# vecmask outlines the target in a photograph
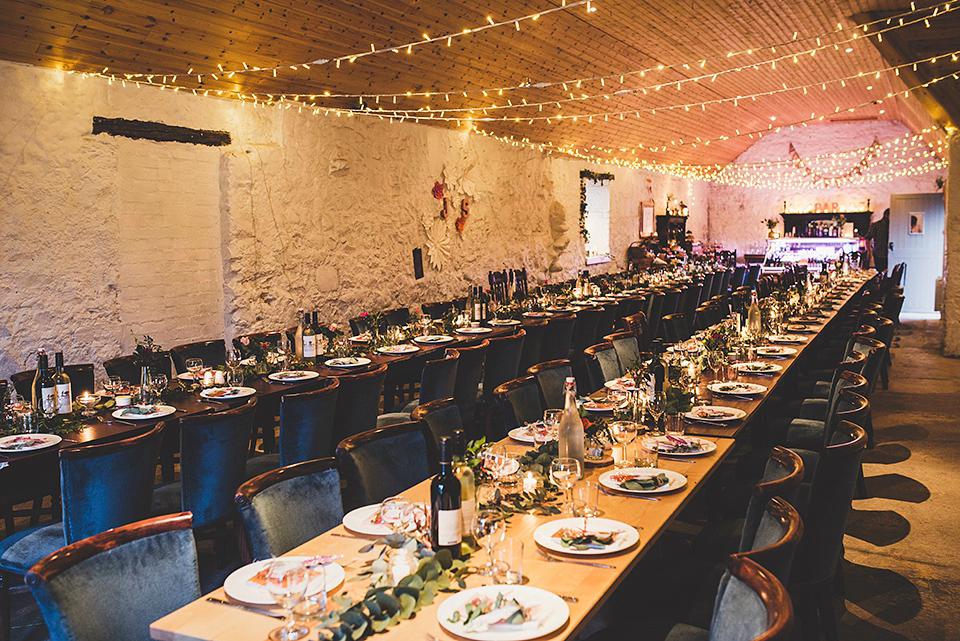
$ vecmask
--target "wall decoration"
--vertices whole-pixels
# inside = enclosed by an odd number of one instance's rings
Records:
[[[427,238],[427,244],[426,242],[428,260],[431,266],[438,271],[442,271],[444,264],[448,261],[451,256],[450,239],[446,222],[442,219],[436,218],[429,215],[425,215],[422,222]]]
[[[640,214],[639,237],[653,233],[654,229],[654,214],[655,202],[651,200],[652,201],[645,201],[640,203]]]
[[[460,208],[460,214],[455,222],[455,226],[458,232],[462,235],[466,222],[470,214],[469,210],[470,206],[468,200],[465,198],[461,199]]]
[[[579,225],[580,235],[585,243],[589,241],[589,233],[586,227],[587,201],[586,198],[586,180],[589,179],[595,182],[600,182],[601,186],[605,181],[612,180],[616,177],[611,173],[596,173],[589,170],[580,170],[580,204]]]
[[[910,224],[909,235],[923,235],[924,212],[910,212]]]

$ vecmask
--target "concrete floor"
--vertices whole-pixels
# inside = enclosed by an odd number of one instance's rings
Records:
[[[864,456],[864,468],[870,499],[856,500],[847,526],[845,564],[847,612],[841,619],[841,638],[886,641],[906,639],[930,641],[960,638],[960,562],[956,546],[960,541],[960,481],[957,474],[960,448],[960,361],[940,356],[939,321],[917,320],[903,323],[894,343],[890,390],[876,390],[872,401],[877,447]]]
[[[960,639],[960,564],[957,547],[960,542],[960,481],[956,472],[960,458],[960,362],[940,356],[939,321],[913,320],[902,324],[893,349],[890,390],[877,389],[872,400],[877,447],[865,454],[864,466],[870,498],[854,502],[845,540],[846,612],[840,620],[840,639],[855,641],[931,641]],[[13,641],[46,641],[47,633],[29,594],[20,594],[13,597]]]

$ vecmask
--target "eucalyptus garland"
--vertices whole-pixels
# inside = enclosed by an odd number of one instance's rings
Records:
[[[610,173],[597,173],[586,169],[580,171],[580,204],[579,227],[581,237],[585,243],[589,241],[589,232],[586,227],[587,204],[586,195],[586,180],[589,179],[595,182],[604,182],[615,178],[614,174]]]

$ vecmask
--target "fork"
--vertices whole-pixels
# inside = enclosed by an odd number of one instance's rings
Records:
[[[569,563],[607,569],[613,569],[615,566],[607,564],[592,562],[569,559],[560,559],[552,556],[546,553],[542,550],[538,549],[537,551],[539,555],[549,562],[554,563]]]

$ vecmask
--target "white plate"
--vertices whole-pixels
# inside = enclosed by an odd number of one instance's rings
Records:
[[[683,488],[686,484],[687,480],[683,474],[670,470],[658,468],[624,468],[616,470],[611,470],[604,473],[598,479],[601,484],[608,488],[619,492],[641,494],[651,494],[669,492]],[[622,488],[619,481],[614,479],[621,475],[632,477],[653,477],[661,473],[665,474],[669,480],[667,484],[653,490],[627,490]]]
[[[790,324],[786,326],[786,330],[791,333],[799,334],[804,333],[813,333],[817,332],[808,325],[800,324]]]
[[[50,447],[58,444],[63,440],[60,436],[52,434],[16,434],[0,438],[0,451],[10,453],[15,453],[26,452]],[[23,439],[28,439],[32,444],[21,447],[13,447],[18,442],[27,442]]]
[[[746,416],[746,412],[737,408],[718,406],[700,406],[684,414],[685,417],[693,420],[709,422],[721,422],[738,420]],[[732,415],[713,417],[706,417],[698,415],[698,410],[708,410],[721,411]]]
[[[636,381],[632,378],[623,377],[604,382],[604,388],[620,391],[634,391],[640,389],[636,384]]]
[[[578,311],[579,307],[569,306],[553,306],[546,308],[546,311],[551,312],[565,313]]]
[[[166,405],[156,405],[156,411],[150,414],[138,414],[124,413],[133,408],[133,406],[115,410],[112,414],[113,418],[128,420],[148,420],[167,416],[176,413],[176,408]]]
[[[529,424],[512,429],[508,434],[510,438],[519,442],[530,444],[535,444],[534,433],[534,429],[542,429],[542,422]],[[550,440],[557,440],[557,434],[558,430],[552,430],[554,433]]]
[[[352,336],[348,339],[352,342],[357,343],[369,343],[370,339],[370,335],[362,334],[360,335]]]
[[[243,359],[239,361],[239,365],[244,366],[254,366],[256,363],[256,359],[253,357],[249,357]]]
[[[689,442],[698,446],[700,448],[695,451],[686,452],[673,449],[671,441],[664,435],[656,438],[658,445],[658,452],[671,456],[684,457],[701,456],[715,451],[717,447],[715,443],[706,439],[690,437],[688,436],[680,437]]]
[[[546,318],[551,317],[555,314],[549,312],[539,311],[531,311],[529,312],[524,312],[522,316],[529,318]]]
[[[601,401],[589,400],[582,403],[582,408],[589,412],[612,412],[616,404],[611,401]]]
[[[442,601],[437,609],[437,618],[440,625],[447,631],[458,636],[475,641],[525,641],[548,635],[562,628],[569,618],[569,607],[560,597],[548,591],[536,587],[519,585],[487,585],[459,591]],[[494,601],[498,593],[510,598],[515,598],[522,606],[531,608],[533,617],[539,622],[539,626],[532,628],[518,628],[518,626],[503,626],[497,629],[480,632],[468,632],[462,623],[452,623],[448,620],[459,610],[462,616],[466,604],[478,598],[487,598]]]
[[[344,357],[326,360],[324,364],[328,367],[335,368],[354,368],[366,366],[371,363],[371,359],[364,357]]]
[[[249,582],[249,580],[276,559],[267,559],[243,566],[231,573],[226,579],[223,586],[227,595],[233,599],[247,603],[263,605],[276,605],[275,601],[265,586]],[[346,575],[343,569],[338,563],[329,563],[324,565],[327,593],[334,591],[343,581]],[[308,585],[307,594],[313,594],[321,590],[321,580],[318,576]],[[312,557],[303,556],[281,557],[291,561],[306,561]]]
[[[763,362],[754,362],[736,363],[734,366],[737,371],[744,374],[770,374],[778,372],[783,369],[781,365],[775,363]]]
[[[397,355],[411,353],[419,351],[419,347],[408,344],[400,344],[398,345],[394,345],[376,348],[376,351],[381,354],[390,355]]]
[[[755,348],[756,355],[780,358],[794,355],[798,352],[795,348],[779,346],[763,346]]]
[[[511,326],[520,325],[521,321],[514,319],[496,319],[490,321],[490,325],[497,326]]]
[[[205,368],[199,372],[198,372],[195,377],[194,373],[188,372],[177,373],[177,379],[185,381],[193,381],[198,382],[202,380],[205,372],[210,372],[214,371],[213,368]]]
[[[306,370],[288,370],[274,373],[268,375],[269,380],[281,382],[297,382],[309,380],[321,376],[318,372]]]
[[[574,528],[582,531],[584,524],[584,518],[564,518],[550,521],[536,528],[534,532],[534,540],[541,546],[549,550],[566,554],[582,556],[592,556],[609,554],[621,551],[631,547],[639,541],[639,535],[636,529],[629,525],[615,520],[602,518],[592,518],[587,521],[588,533],[600,533],[619,532],[611,544],[602,549],[592,549],[580,550],[564,547],[559,539],[553,535],[563,528]]]
[[[489,333],[493,331],[490,327],[464,327],[463,328],[459,328],[455,331],[460,334],[471,335],[484,334]]]
[[[776,344],[794,344],[806,342],[808,339],[807,337],[795,334],[783,334],[779,335],[773,335],[768,338],[769,341]]]
[[[356,533],[364,535],[381,537],[392,533],[393,529],[388,524],[377,524],[372,521],[380,509],[381,504],[373,504],[354,509],[343,517],[342,523],[349,530]]]
[[[451,342],[455,340],[454,337],[446,335],[429,335],[425,336],[418,336],[413,339],[415,342],[423,344],[439,344]]]
[[[227,387],[225,388],[211,388],[205,389],[200,392],[200,397],[216,400],[226,400],[247,397],[255,394],[257,390],[249,387]]]
[[[759,384],[742,382],[713,382],[708,385],[708,389],[712,392],[722,394],[745,395],[754,395],[761,394],[767,391],[767,387]],[[735,389],[725,389],[734,385]]]

